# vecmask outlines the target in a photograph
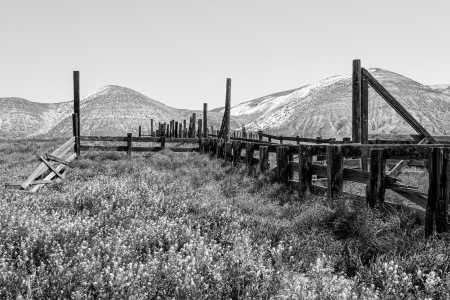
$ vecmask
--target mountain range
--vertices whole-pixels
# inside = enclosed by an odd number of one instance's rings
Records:
[[[277,134],[310,137],[351,137],[351,76],[332,76],[313,84],[309,84],[246,101],[233,106],[231,112],[231,128],[238,128],[244,126],[250,130],[261,130]],[[144,132],[150,128],[150,119],[161,121],[188,119],[194,111],[201,117],[201,111],[197,111],[173,108],[129,88],[114,85],[110,85],[81,100],[81,135],[124,135],[128,132],[136,132],[139,125],[143,127]],[[426,129],[433,135],[450,135],[450,84],[428,86],[396,73],[381,69],[368,69]],[[0,98],[0,138],[16,138],[46,136],[69,136],[72,132],[71,116],[73,108],[73,101],[51,104],[34,102],[20,98]],[[376,92],[369,88],[369,133],[380,134],[409,134],[414,132]],[[219,128],[224,108],[217,108],[208,112],[209,125]]]

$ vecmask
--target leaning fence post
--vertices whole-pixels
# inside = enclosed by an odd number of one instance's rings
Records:
[[[327,146],[327,195],[329,200],[331,201],[335,199],[341,195],[343,191],[343,155],[340,146]]]
[[[312,190],[312,154],[311,147],[307,145],[300,145],[298,149],[299,163],[299,197],[306,197],[310,195]]]
[[[370,165],[369,180],[367,184],[366,191],[366,196],[369,207],[375,207],[377,203],[381,205],[384,201],[385,193],[385,165],[384,150],[380,149],[372,149],[370,152]]]
[[[127,155],[130,159],[131,156],[132,148],[132,133],[127,133]]]

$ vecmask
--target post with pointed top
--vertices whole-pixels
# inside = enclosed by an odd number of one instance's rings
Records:
[[[207,110],[207,103],[203,103],[203,137],[207,138],[208,137],[208,133]]]
[[[75,139],[74,151],[75,151],[77,159],[80,155],[80,117],[81,119],[80,112],[80,102],[79,81],[79,71],[73,71],[73,78],[74,100],[74,108],[73,127],[73,131]]]
[[[361,61],[358,59],[353,60],[352,85],[352,142],[357,143],[361,142],[361,92],[362,82]]]

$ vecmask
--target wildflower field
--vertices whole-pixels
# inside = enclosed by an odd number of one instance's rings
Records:
[[[370,210],[363,204],[351,199],[343,199],[330,205],[322,195],[299,200],[295,191],[271,182],[270,178],[249,178],[244,168],[234,167],[203,154],[191,153],[164,152],[135,155],[130,161],[121,153],[84,153],[69,172],[66,181],[49,185],[36,194],[0,187],[0,299],[28,298],[119,299],[330,299],[450,299],[450,236],[424,240],[423,225],[415,213],[393,209]],[[0,179],[2,183],[23,180],[38,163],[36,155],[54,149],[61,141],[34,141],[0,142]]]

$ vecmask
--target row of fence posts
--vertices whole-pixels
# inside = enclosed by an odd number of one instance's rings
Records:
[[[158,123],[158,129],[155,131],[153,127],[154,121],[152,118],[150,121],[150,135],[144,135],[141,127],[143,126],[139,125],[138,130],[138,136],[164,136],[170,138],[186,138],[207,137],[209,133],[208,134],[207,107],[207,103],[203,103],[203,119],[197,119],[197,114],[193,113],[189,118],[189,124],[187,124],[186,120],[180,121],[172,120],[169,122]],[[211,132],[213,132],[213,128],[211,125]]]
[[[448,232],[449,228],[448,219],[448,203],[450,195],[450,151],[442,148],[433,148],[428,158],[429,185],[425,224],[425,236],[429,237],[435,232],[439,233]],[[236,141],[226,142],[221,139],[204,139],[200,144],[200,152],[209,153],[234,164],[242,161],[241,153],[244,148],[246,154],[244,160],[248,168],[248,174],[252,176],[258,171],[263,174],[269,170],[269,145],[262,145],[258,143]],[[276,145],[276,162],[275,177],[278,182],[288,184],[293,180],[293,155],[298,154],[297,170],[299,174],[298,192],[301,198],[311,194],[313,187],[312,183],[314,146],[308,145],[299,145],[297,151],[286,145]],[[386,181],[385,169],[386,163],[385,149],[373,149],[369,152],[370,164],[366,193],[366,201],[371,208],[385,203]],[[326,149],[326,160],[327,166],[326,171],[327,185],[326,190],[328,201],[333,201],[343,196],[344,176],[344,155],[340,145],[329,145]],[[259,159],[254,158],[254,151],[259,149]]]

